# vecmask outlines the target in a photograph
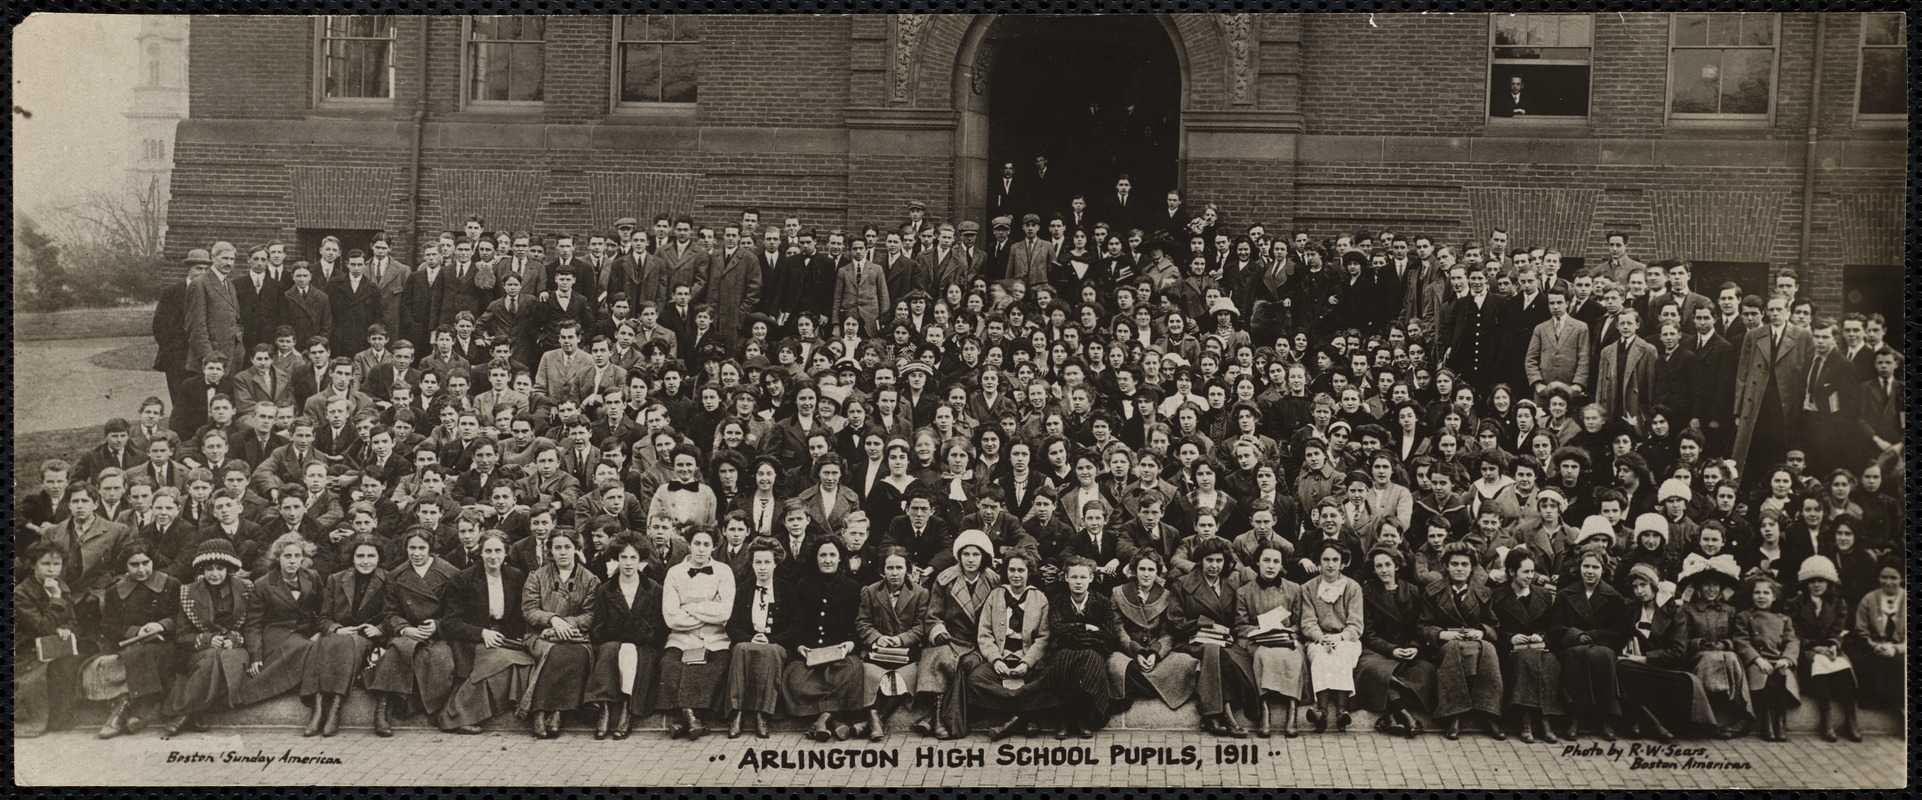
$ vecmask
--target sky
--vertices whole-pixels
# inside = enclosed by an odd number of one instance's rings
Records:
[[[46,205],[71,203],[93,191],[118,187],[128,160],[127,129],[122,113],[129,106],[138,72],[137,34],[141,21],[132,15],[34,13],[15,29],[13,40],[13,140],[15,209],[31,212]],[[24,118],[17,109],[32,113],[31,119]]]

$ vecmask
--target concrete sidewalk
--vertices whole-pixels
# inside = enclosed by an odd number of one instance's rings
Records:
[[[16,433],[29,433],[99,425],[113,416],[135,419],[140,401],[149,396],[168,397],[164,374],[148,370],[109,369],[95,365],[88,360],[97,354],[152,341],[147,336],[15,342],[14,407]]]

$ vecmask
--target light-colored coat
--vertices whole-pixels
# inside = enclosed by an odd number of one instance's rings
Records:
[[[1603,350],[1600,359],[1594,396],[1608,411],[1610,415],[1619,418],[1634,417],[1638,430],[1646,421],[1646,413],[1653,396],[1654,368],[1659,355],[1653,345],[1637,336],[1623,338]],[[1618,377],[1618,358],[1627,358],[1625,375]],[[1614,407],[1618,390],[1623,392],[1619,408]],[[1618,379],[1626,382],[1625,388],[1618,386]],[[1622,354],[1625,347],[1627,351],[1626,357]]]
[[[214,271],[210,271],[191,281],[187,291],[188,308],[186,315],[189,350],[186,370],[199,373],[206,358],[216,352],[225,354],[230,365],[244,364],[245,352],[238,301],[232,281]]]
[[[1565,315],[1557,334],[1555,319],[1537,325],[1531,336],[1526,355],[1526,374],[1531,383],[1553,383],[1573,384],[1585,381],[1592,363],[1588,326],[1584,322]]]
[[[405,290],[412,271],[411,266],[390,258],[379,277],[374,279],[375,271],[372,261],[368,263],[366,274],[374,283],[380,293],[381,321],[387,330],[390,339],[402,337],[400,315]]]
[[[833,320],[837,326],[849,315],[861,320],[863,333],[875,335],[882,312],[889,309],[890,297],[884,274],[879,264],[869,261],[861,264],[858,270],[854,262],[841,266],[837,275],[833,313]]]

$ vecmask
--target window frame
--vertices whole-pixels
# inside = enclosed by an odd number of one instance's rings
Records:
[[[1778,12],[1671,12],[1667,50],[1664,107],[1664,117],[1670,125],[1697,126],[1769,127],[1773,125],[1779,105],[1778,95],[1782,56],[1782,15]],[[1773,54],[1769,75],[1768,110],[1760,114],[1674,112],[1676,65],[1675,54],[1681,50],[1711,50],[1769,50]],[[1716,14],[1767,15],[1775,27],[1769,47],[1737,45],[1676,45],[1677,28],[1682,17],[1691,14],[1707,16],[1712,19]]]
[[[1540,12],[1520,13],[1490,12],[1487,34],[1483,99],[1484,103],[1484,121],[1496,125],[1548,125],[1581,126],[1589,124],[1593,114],[1595,65],[1594,60],[1595,14]],[[1497,19],[1503,15],[1512,17],[1527,16],[1584,16],[1589,18],[1589,43],[1583,47],[1588,51],[1588,59],[1584,63],[1588,69],[1587,101],[1584,115],[1573,115],[1498,117],[1492,114],[1495,69],[1497,65],[1496,48]],[[1507,64],[1527,62],[1539,64],[1565,64],[1560,60],[1511,60],[1501,62]]]
[[[327,64],[327,44],[335,38],[328,35],[327,21],[335,17],[357,15],[320,15],[315,18],[313,58],[313,104],[315,108],[368,108],[391,107],[396,100],[398,73],[396,68],[399,34],[399,27],[397,21],[393,30],[393,35],[386,40],[388,45],[388,97],[327,97],[326,92]],[[348,37],[343,41],[379,41],[371,38]]]
[[[624,70],[624,49],[628,44],[662,46],[673,44],[692,44],[698,52],[704,39],[682,40],[629,40],[624,38],[625,21],[632,17],[659,16],[671,20],[684,14],[625,14],[610,16],[610,42],[609,107],[614,113],[629,114],[655,114],[675,116],[693,112],[699,105],[698,59],[696,63],[696,100],[688,102],[650,101],[626,101],[621,98]]]
[[[541,111],[545,104],[545,80],[547,76],[545,67],[546,39],[545,21],[542,22],[542,38],[538,41],[542,61],[541,84],[541,100],[486,100],[473,97],[474,64],[472,59],[473,48],[477,43],[474,38],[475,22],[482,17],[511,17],[517,15],[469,15],[461,17],[460,82],[461,109],[468,111],[503,112],[509,113]],[[486,42],[510,45],[535,43],[530,40],[497,40]]]
[[[1906,16],[1901,12],[1862,12],[1858,20],[1857,70],[1853,102],[1851,110],[1855,119],[1862,122],[1876,124],[1906,125],[1908,117],[1906,113],[1885,114],[1877,113],[1866,113],[1861,111],[1862,92],[1864,85],[1863,79],[1866,67],[1866,57],[1870,49],[1887,49],[1903,54],[1905,63],[1908,47],[1908,33]],[[1897,28],[1903,41],[1893,45],[1871,45],[1866,42],[1870,22],[1875,16],[1894,16],[1900,21]]]

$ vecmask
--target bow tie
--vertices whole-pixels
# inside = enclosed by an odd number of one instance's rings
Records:
[[[697,492],[699,484],[696,482],[684,482],[669,481],[667,486],[670,491],[674,491]]]
[[[705,566],[707,567],[695,568],[690,568],[688,572],[689,576],[705,575],[709,575],[713,574],[714,570],[712,566]]]

